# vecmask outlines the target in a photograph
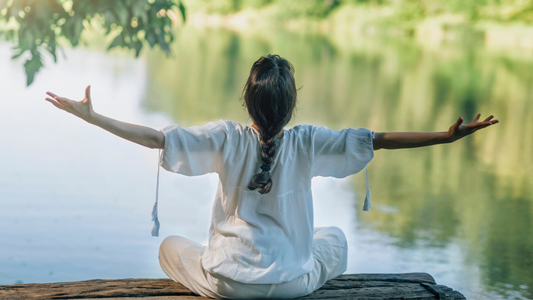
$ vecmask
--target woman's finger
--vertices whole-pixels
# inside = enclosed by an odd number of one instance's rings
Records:
[[[478,113],[472,122],[472,123],[476,123],[479,119],[481,115],[482,114]]]
[[[460,116],[454,125],[452,125],[453,129],[454,130],[455,130],[462,124],[464,119],[461,117]]]
[[[459,126],[460,126],[463,121],[463,118],[461,117],[459,117],[455,123],[449,128],[448,132],[451,136],[455,136],[457,134]]]
[[[90,85],[88,86],[87,87],[85,91],[85,97],[89,103],[91,100],[90,89]]]
[[[59,96],[51,92],[46,92],[46,94],[50,95],[52,97],[56,97]]]
[[[490,120],[495,116],[491,115],[485,119],[484,122],[490,121]]]
[[[45,100],[54,104],[56,104],[60,106],[64,107],[63,105],[58,102],[54,99],[50,98],[45,98]]]
[[[58,108],[66,111],[66,109],[61,105],[55,101],[51,100],[50,98],[46,98],[45,100],[51,103]]]
[[[73,101],[67,98],[63,97],[55,96],[57,97],[54,97],[55,100],[60,103],[64,105],[67,105],[72,103],[70,102],[74,102]]]
[[[493,124],[489,121],[485,122],[479,122],[467,124],[466,126],[470,128],[474,128],[482,126],[487,126]]]
[[[484,122],[480,122],[473,124],[472,125],[474,126],[469,126],[470,130],[471,128],[472,132],[474,132],[481,129],[488,127],[497,123],[499,123],[499,120],[496,120],[492,121]]]

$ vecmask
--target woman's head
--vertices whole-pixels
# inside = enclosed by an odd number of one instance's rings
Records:
[[[292,65],[285,59],[277,55],[270,55],[262,57],[254,63],[251,69],[250,74],[243,91],[244,95],[244,103],[253,122],[259,129],[261,136],[262,164],[261,166],[262,172],[255,175],[249,183],[248,188],[252,190],[258,189],[261,194],[268,193],[272,186],[269,169],[273,162],[272,159],[276,150],[275,140],[277,135],[290,120],[296,104],[297,92],[293,75],[294,69]]]

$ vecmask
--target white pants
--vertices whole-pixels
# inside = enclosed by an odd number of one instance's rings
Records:
[[[336,227],[314,228],[313,247],[314,269],[309,273],[296,278],[288,282],[277,284],[249,284],[235,281],[219,275],[206,272],[202,267],[201,258],[205,250],[204,246],[180,236],[169,236],[161,243],[159,255],[160,264],[164,272],[173,280],[182,284],[193,292],[201,296],[220,299],[221,298],[243,299],[248,298],[265,298],[288,299],[307,295],[323,286],[327,280],[334,278],[346,271],[347,265],[347,245],[346,238],[342,230]]]

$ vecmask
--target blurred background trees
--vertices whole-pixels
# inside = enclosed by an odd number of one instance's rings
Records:
[[[132,50],[137,57],[144,45],[158,46],[167,53],[174,38],[173,26],[179,22],[177,15],[184,21],[186,17],[186,6],[189,13],[196,14],[228,16],[234,14],[243,14],[278,25],[291,20],[318,22],[326,22],[343,27],[372,25],[403,35],[414,35],[419,30],[418,26],[425,21],[432,20],[442,27],[472,26],[478,24],[519,24],[529,26],[533,23],[533,2],[528,0],[316,0],[177,0],[0,0],[0,34],[15,45],[13,58],[26,57],[24,65],[27,76],[27,85],[31,84],[35,75],[43,65],[42,54],[48,51],[56,61],[58,48],[62,40],[74,47],[79,44],[83,31],[90,28],[102,30],[103,34],[112,38],[108,48],[121,47]],[[476,36],[483,36],[483,28],[481,33]]]
[[[202,10],[208,13],[230,14],[248,8],[263,8],[271,6],[277,6],[282,7],[286,17],[300,17],[323,18],[336,9],[348,6],[364,6],[377,8],[389,8],[391,17],[403,16],[413,18],[428,17],[443,14],[461,14],[472,20],[489,19],[501,21],[520,21],[533,22],[533,2],[525,0],[508,0],[504,1],[496,0],[293,0],[289,1],[277,0],[252,0],[248,1],[238,0],[202,0],[192,1],[184,1],[193,10]]]
[[[146,43],[152,47],[157,45],[168,54],[170,50],[169,45],[174,37],[171,27],[176,18],[175,10],[179,12],[185,21],[185,8],[180,0],[150,0],[146,1],[126,0],[14,0],[6,1],[0,1],[1,18],[6,22],[0,32],[8,40],[15,44],[13,58],[27,57],[24,67],[27,77],[27,86],[32,83],[36,74],[43,65],[43,52],[48,52],[57,62],[57,49],[61,45],[60,40],[66,40],[73,47],[78,46],[83,31],[91,27],[102,30],[104,34],[114,37],[108,48],[121,47],[134,50],[136,57]]]

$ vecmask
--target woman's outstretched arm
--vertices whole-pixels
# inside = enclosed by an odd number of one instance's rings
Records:
[[[44,99],[51,103],[58,108],[66,111],[90,123],[100,127],[120,137],[146,147],[162,149],[164,148],[164,136],[162,132],[148,127],[127,123],[112,119],[96,113],[92,108],[90,93],[90,86],[87,86],[85,93],[85,98],[79,102],[62,97],[50,92],[46,92],[50,97]]]
[[[499,122],[498,120],[494,120],[492,115],[488,117],[482,122],[478,122],[481,115],[479,113],[470,124],[462,125],[463,118],[459,117],[455,124],[452,125],[447,132],[393,132],[389,133],[385,132],[376,132],[373,144],[374,146],[374,150],[383,149],[396,149],[420,147],[453,142],[480,129],[490,126]]]

